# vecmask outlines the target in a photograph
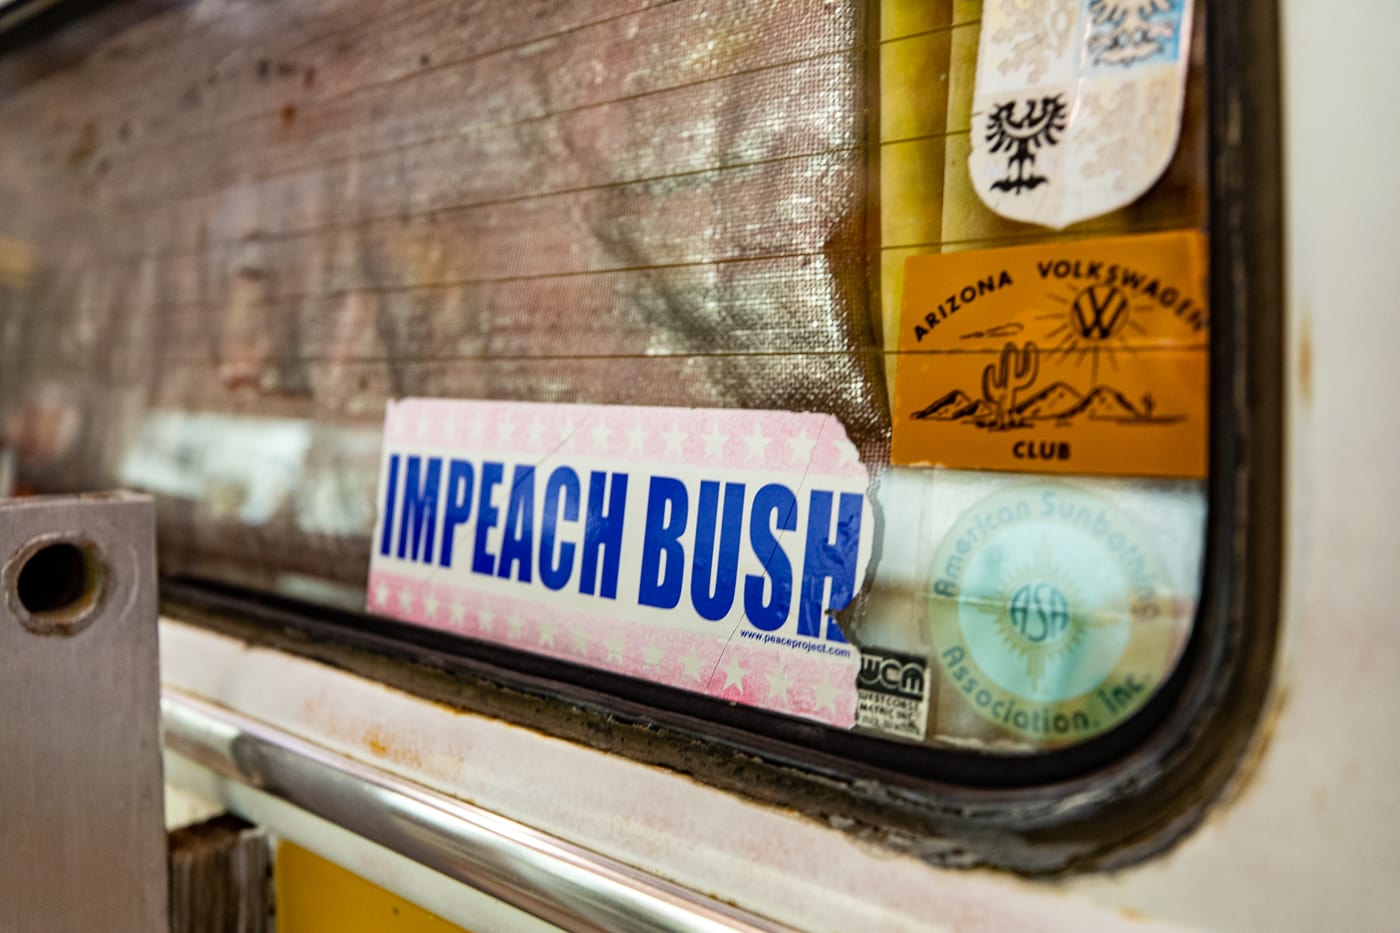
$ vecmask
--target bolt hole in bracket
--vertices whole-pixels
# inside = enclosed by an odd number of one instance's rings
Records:
[[[167,875],[160,744],[154,510],[149,496],[109,493],[93,495],[0,500],[0,751],[0,819],[6,853],[24,853],[24,858],[0,858],[0,930],[167,930]]]
[[[24,546],[4,568],[4,585],[10,610],[24,627],[34,634],[70,636],[82,631],[96,618],[104,595],[107,567],[101,550],[93,541],[60,536],[39,536]]]

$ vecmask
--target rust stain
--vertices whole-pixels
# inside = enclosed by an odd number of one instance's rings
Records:
[[[87,122],[80,130],[77,140],[67,156],[68,165],[75,167],[89,161],[96,153],[98,148],[97,131],[93,122]]]
[[[1287,690],[1285,684],[1279,682],[1264,711],[1253,738],[1239,762],[1233,776],[1227,783],[1216,805],[1209,810],[1204,824],[1208,825],[1218,819],[1240,801],[1253,783],[1277,731],[1280,720],[1287,706]]]
[[[321,694],[303,700],[302,708],[304,721],[315,731],[319,731],[329,738],[365,748],[375,758],[395,763],[408,769],[423,770],[423,761],[420,752],[416,749],[403,745],[391,731],[381,723],[372,723],[362,726],[357,723],[346,723],[343,717],[336,712],[334,704]]]
[[[28,285],[37,265],[36,252],[26,241],[0,236],[0,286],[11,286],[22,289]]]
[[[82,422],[82,413],[74,403],[59,400],[34,402],[12,412],[4,424],[0,437],[14,446],[21,458],[38,464],[48,464],[61,460],[71,452],[78,441]]]
[[[1299,394],[1304,404],[1311,404],[1313,393],[1313,362],[1314,358],[1311,315],[1305,310],[1301,317],[1297,364]]]
[[[373,724],[365,729],[361,737],[362,743],[375,757],[389,761],[406,768],[421,771],[423,767],[422,757],[417,750],[405,746],[398,742],[395,736],[379,724]]]

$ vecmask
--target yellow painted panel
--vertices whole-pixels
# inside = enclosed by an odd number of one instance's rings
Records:
[[[907,142],[888,144],[881,148],[880,178],[883,207],[881,219],[881,241],[885,248],[928,243],[940,240],[943,236],[941,207],[944,197],[944,137],[935,137]]]
[[[982,15],[983,0],[953,0],[952,7],[953,22],[958,24],[969,23],[979,23]]]
[[[289,842],[279,844],[276,872],[277,926],[279,933],[465,933],[463,929],[444,920],[313,853]]]
[[[882,250],[880,257],[880,271],[883,336],[886,353],[884,357],[888,391],[892,402],[899,360],[898,347],[899,328],[902,314],[905,261],[910,257],[926,251],[918,248]]]
[[[880,132],[882,141],[901,140],[944,133],[947,116],[948,75],[950,33],[940,31],[887,43],[881,47],[880,79],[881,83],[881,111]]]
[[[951,8],[959,4],[954,0],[881,0],[881,40],[887,40],[926,32],[946,26],[950,23]]]
[[[950,56],[945,68],[948,78],[948,104],[947,127],[950,132],[967,132],[971,126],[971,113],[975,90],[976,65],[980,35],[980,22],[960,26],[950,31],[948,45]]]

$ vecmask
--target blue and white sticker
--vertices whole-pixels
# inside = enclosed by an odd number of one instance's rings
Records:
[[[388,406],[368,594],[371,612],[846,728],[854,723],[859,658],[833,617],[864,585],[874,534],[868,473],[838,420],[828,414],[424,399],[407,399]]]
[[[1014,485],[974,503],[947,532],[934,558],[930,579],[929,621],[937,664],[949,690],[968,709],[1005,731],[1047,746],[1079,742],[1109,730],[1139,710],[1170,675],[1185,644],[1171,579],[1151,539],[1111,501],[1072,483],[1040,482]]]
[[[987,0],[984,6],[972,117],[972,150],[968,165],[974,187],[986,205],[1005,218],[1057,228],[1113,211],[1135,201],[1162,176],[1176,149],[1183,111],[1190,40],[1191,0]]]

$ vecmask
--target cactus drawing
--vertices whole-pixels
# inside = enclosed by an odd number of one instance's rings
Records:
[[[997,363],[987,365],[983,372],[983,392],[987,401],[995,410],[994,430],[1006,430],[1013,426],[1013,415],[1017,392],[1033,385],[1038,375],[1039,359],[1034,342],[1028,342],[1019,352],[1014,343],[1008,342],[1004,347]]]

